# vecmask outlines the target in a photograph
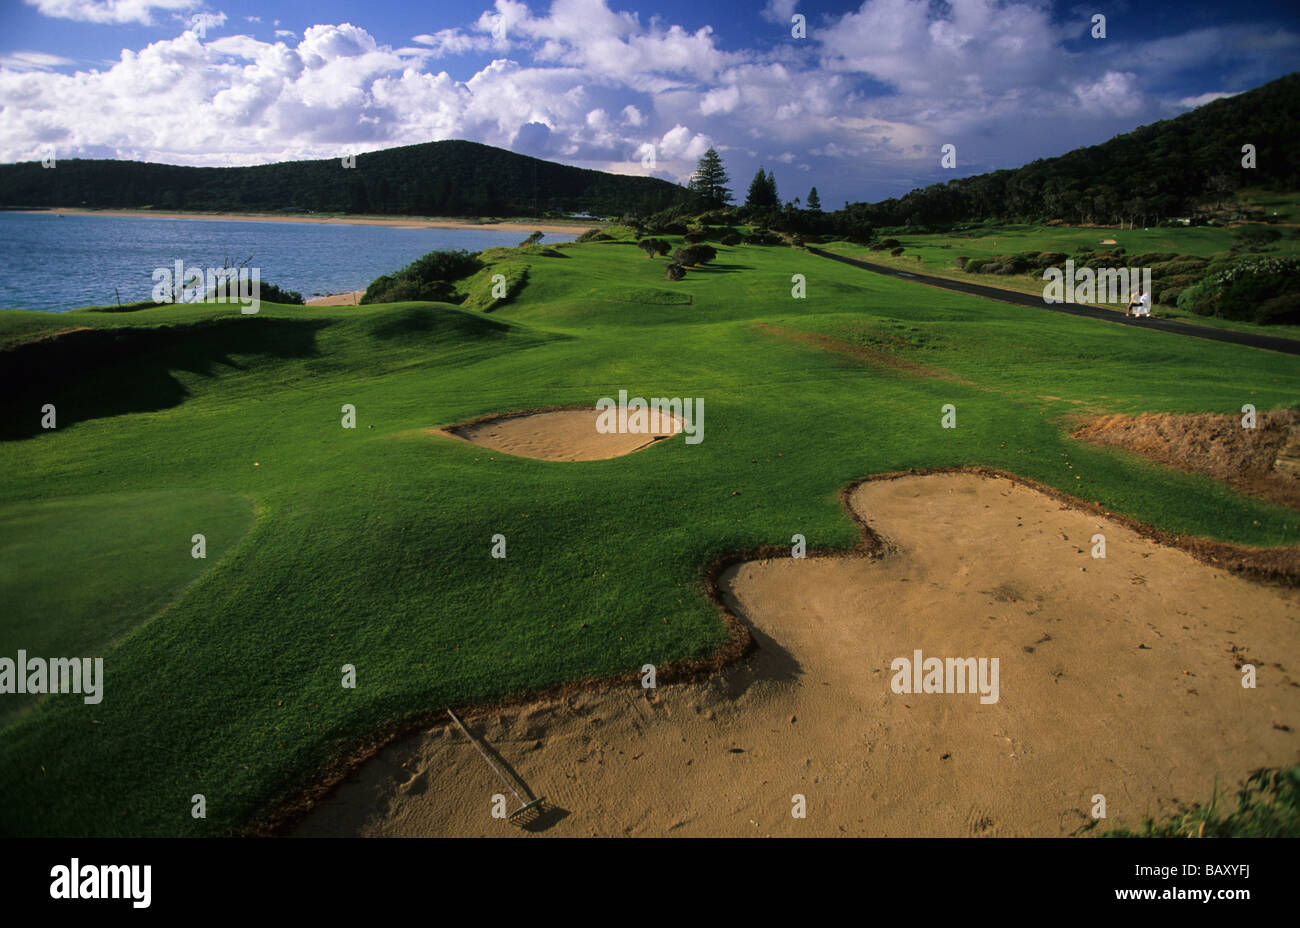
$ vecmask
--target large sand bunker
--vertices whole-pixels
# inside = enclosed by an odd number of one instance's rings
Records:
[[[581,461],[606,459],[629,454],[682,431],[682,419],[666,417],[671,424],[646,433],[602,433],[597,430],[598,409],[585,407],[511,414],[492,417],[449,428],[444,432],[485,447],[514,455],[554,461]]]
[[[1210,795],[1217,774],[1221,788],[1234,785],[1256,767],[1296,763],[1300,739],[1298,591],[1242,580],[1113,522],[1006,479],[964,473],[865,481],[849,494],[849,503],[884,544],[882,556],[785,558],[742,563],[721,575],[726,604],[752,628],[758,647],[754,656],[705,682],[642,690],[635,684],[473,715],[469,722],[553,809],[533,833],[570,835],[1065,835],[1087,826],[1095,793],[1106,797],[1106,827],[1129,826]],[[358,770],[299,824],[295,833],[450,836],[530,834],[489,816],[492,794],[507,792],[463,735],[448,724],[394,743]],[[974,694],[895,694],[890,662],[918,651],[939,658],[1000,658],[998,702],[987,705]],[[1257,667],[1257,688],[1242,688],[1242,664]],[[795,793],[806,798],[807,818],[791,816]],[[1106,558],[1090,556],[1097,533],[1105,535]]]

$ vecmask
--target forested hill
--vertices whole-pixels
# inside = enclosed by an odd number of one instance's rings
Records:
[[[660,179],[612,174],[562,165],[467,141],[436,141],[357,155],[354,167],[345,168],[339,158],[244,167],[202,168],[117,160],[58,159],[53,168],[43,168],[40,162],[0,165],[0,207],[139,208],[240,211],[297,209],[327,212],[398,214],[436,216],[533,216],[548,211],[579,212],[610,216],[630,212],[650,212],[672,206],[685,196],[685,189]]]
[[[1162,219],[1190,216],[1198,205],[1224,199],[1241,186],[1293,191],[1300,189],[1300,147],[1296,143],[1296,126],[1300,124],[1300,72],[1232,97],[1215,101],[1177,117],[1144,126],[1100,144],[1010,170],[1002,170],[914,190],[901,198],[870,204],[852,204],[849,209],[856,219],[878,226],[930,226],[988,219],[1012,221],[1060,220],[1077,222],[1152,224]],[[1242,167],[1242,146],[1255,145],[1256,168]]]

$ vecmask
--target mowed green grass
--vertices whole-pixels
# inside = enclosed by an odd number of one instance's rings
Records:
[[[788,248],[720,248],[716,267],[664,282],[663,265],[630,246],[594,244],[564,248],[565,258],[530,258],[529,283],[516,301],[489,314],[438,304],[318,308],[269,306],[246,318],[229,306],[170,307],[125,314],[0,314],[0,342],[45,329],[111,326],[134,354],[117,366],[42,376],[3,410],[25,437],[0,442],[1,505],[179,489],[256,503],[257,520],[186,592],[106,649],[104,702],[88,707],[76,696],[49,697],[0,732],[0,831],[15,834],[223,834],[253,825],[381,728],[435,710],[712,652],[726,636],[700,579],[703,565],[724,552],[806,536],[811,547],[848,547],[858,536],[836,495],[848,481],[876,472],[979,463],[1022,474],[1171,530],[1255,545],[1296,544],[1300,523],[1293,511],[1246,498],[1221,484],[1068,439],[1070,417],[1081,411],[1235,411],[1248,401],[1262,410],[1300,404],[1300,358],[1000,304],[878,276]],[[622,388],[635,395],[704,397],[704,442],[690,447],[679,437],[617,460],[549,463],[499,454],[429,430],[488,413],[552,405],[590,405]],[[835,336],[921,362],[949,376],[919,377],[776,335],[766,326]],[[120,617],[103,613],[66,647],[93,656]],[[56,402],[61,427],[50,433],[34,428],[42,402]],[[191,518],[179,518],[167,536],[187,558]],[[131,585],[140,566],[127,558],[103,584]],[[5,585],[5,600],[43,596],[39,588]],[[355,404],[358,429],[340,428],[341,405]],[[943,404],[957,406],[958,428],[940,428]],[[792,274],[807,276],[807,299],[791,298]],[[507,559],[489,557],[495,533],[507,536]],[[191,818],[192,795],[206,796],[208,818]],[[357,689],[342,688],[342,665],[355,665]],[[690,295],[691,304],[672,303],[661,291]],[[57,547],[83,543],[71,528]]]
[[[253,515],[252,500],[226,492],[181,489],[88,495],[45,501],[18,502],[0,507],[0,590],[4,590],[7,616],[0,626],[0,656],[15,658],[19,648],[39,657],[102,654],[118,639],[179,594],[250,528]],[[20,710],[36,700],[34,696],[11,695],[0,701],[0,725],[13,719]],[[193,535],[203,534],[203,558],[194,557]]]

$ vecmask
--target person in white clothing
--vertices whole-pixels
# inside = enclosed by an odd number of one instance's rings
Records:
[[[1150,294],[1144,291],[1140,290],[1140,297],[1134,312],[1137,318],[1145,317],[1150,317]]]

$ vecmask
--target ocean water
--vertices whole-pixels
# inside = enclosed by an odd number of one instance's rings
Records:
[[[430,251],[462,248],[472,252],[495,246],[517,246],[528,233],[493,229],[416,229],[379,226],[237,220],[207,220],[0,212],[0,307],[60,312],[84,306],[134,302],[151,298],[154,270],[183,260],[185,267],[220,268],[226,259],[260,269],[261,281],[302,293],[306,297],[364,289],[374,278],[397,270]],[[547,235],[542,243],[572,241],[577,235]]]

